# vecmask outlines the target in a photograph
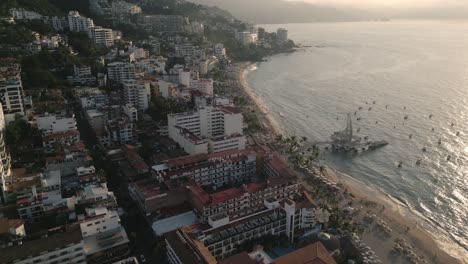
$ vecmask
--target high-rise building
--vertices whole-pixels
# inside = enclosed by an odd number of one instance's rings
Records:
[[[188,153],[192,155],[210,152],[214,153],[237,149],[245,149],[245,138],[243,135],[243,118],[242,113],[238,108],[227,106],[207,106],[191,112],[187,112],[168,115],[169,136],[174,140]]]
[[[132,104],[136,109],[140,111],[144,111],[148,109],[148,105],[150,93],[149,83],[141,82],[134,80],[127,80],[123,82],[123,95],[125,104]]]
[[[286,43],[288,39],[288,31],[286,29],[282,28],[278,28],[277,31],[277,39],[279,43]]]
[[[75,32],[88,32],[89,28],[94,27],[94,22],[92,19],[81,16],[78,11],[70,11],[68,15],[68,22],[70,31]]]
[[[130,80],[135,78],[135,65],[130,63],[120,62],[114,62],[107,65],[108,75],[108,79],[114,81],[118,83],[122,83],[127,80]]]
[[[113,45],[114,43],[114,37],[113,30],[108,28],[105,28],[98,26],[94,27],[89,28],[88,34],[92,41],[97,45],[101,47],[109,47]]]
[[[5,137],[4,133],[5,129],[5,121],[2,109],[0,108],[0,156],[1,160],[0,165],[0,180],[2,187],[2,193],[7,183],[10,179],[11,175],[11,158],[9,153],[6,148],[5,141]],[[1,204],[2,200],[0,197],[0,202]]]
[[[7,124],[15,119],[16,114],[23,116],[25,115],[24,96],[22,83],[21,78],[21,69],[20,65],[15,61],[10,59],[6,59],[0,62],[0,98],[2,106],[3,113]]]

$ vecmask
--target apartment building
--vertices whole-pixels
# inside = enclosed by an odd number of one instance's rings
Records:
[[[135,79],[135,65],[130,63],[120,62],[112,62],[114,63],[110,63],[107,65],[108,75],[108,79],[118,83],[122,83],[125,81]]]
[[[16,115],[25,116],[25,111],[24,96],[23,87],[21,79],[21,65],[14,61],[5,60],[0,62],[0,99],[2,106],[4,117],[7,124],[12,121],[14,121]]]
[[[133,80],[125,80],[123,83],[123,98],[125,104],[131,104],[139,111],[147,111],[149,103],[149,98],[151,94],[150,87],[150,83],[148,82]]]
[[[113,44],[114,46],[114,34],[112,29],[100,27],[101,26],[97,26],[89,28],[88,35],[93,42],[98,46],[107,48],[112,46]]]
[[[94,27],[94,22],[92,19],[81,16],[78,11],[69,11],[68,16],[68,23],[70,31],[75,32],[88,32],[90,28]]]
[[[122,1],[116,1],[112,2],[112,8],[114,15],[120,16],[123,15],[133,15],[141,13],[142,11],[141,7],[140,7],[137,5],[129,3]]]
[[[213,90],[213,79],[193,79],[191,82],[191,88],[195,90],[199,91],[212,96],[214,95]]]

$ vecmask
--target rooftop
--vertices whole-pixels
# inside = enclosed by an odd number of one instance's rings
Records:
[[[275,264],[289,264],[293,263],[298,264],[336,264],[336,262],[330,255],[326,249],[320,241],[315,243],[307,246],[292,252],[288,254],[275,259],[273,262]]]
[[[16,260],[25,259],[31,256],[37,256],[44,252],[49,251],[54,251],[58,249],[67,247],[68,245],[73,244],[79,243],[82,239],[81,232],[79,226],[73,226],[67,231],[61,233],[57,233],[44,238],[28,241],[23,241],[22,245],[17,245],[13,247],[6,248],[1,250],[1,257],[2,263],[12,263]]]
[[[3,218],[4,217],[0,218],[0,234],[4,234],[9,233],[9,229],[12,228],[17,228],[24,224],[24,221],[20,219],[13,219]]]
[[[185,226],[194,224],[198,222],[198,220],[196,216],[193,211],[189,211],[174,216],[163,219],[153,222],[152,227],[153,230],[156,235],[160,236],[164,234],[165,233],[175,230],[178,228]]]
[[[257,264],[259,263],[255,261],[251,258],[250,258],[249,254],[245,252],[240,252],[242,253],[239,253],[224,259],[219,262],[219,264]]]

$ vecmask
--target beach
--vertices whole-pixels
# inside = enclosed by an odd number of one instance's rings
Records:
[[[396,254],[392,251],[394,247],[394,241],[399,238],[404,240],[407,244],[411,245],[412,249],[417,255],[422,256],[429,263],[439,263],[443,264],[450,263],[468,263],[468,258],[462,248],[460,250],[453,248],[450,241],[445,241],[441,238],[435,239],[434,234],[430,234],[427,230],[431,227],[426,226],[422,221],[418,221],[418,216],[407,207],[380,191],[369,187],[345,174],[327,168],[323,175],[330,181],[341,185],[351,193],[354,201],[353,205],[362,212],[356,219],[356,221],[360,220],[365,215],[376,215],[378,219],[384,222],[392,230],[389,237],[382,237],[381,233],[374,228],[369,228],[365,230],[361,236],[362,241],[373,249],[382,262],[387,263],[410,263],[407,258]],[[261,99],[256,96],[246,82],[245,76],[250,68],[255,66],[254,63],[246,62],[235,64],[238,68],[237,80],[243,93],[252,103],[258,116],[266,128],[268,135],[259,135],[259,142],[266,141],[268,137],[272,140],[277,136],[283,133],[280,123],[271,115]],[[309,175],[299,172],[302,183],[307,190],[311,190],[315,188],[306,181]]]

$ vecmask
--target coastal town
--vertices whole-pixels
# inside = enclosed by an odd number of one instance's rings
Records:
[[[240,21],[224,10],[183,1],[123,1],[119,0],[55,1],[12,1],[0,15],[0,154],[1,195],[0,200],[0,263],[30,264],[35,263],[133,263],[208,264],[357,263],[369,264],[390,263],[461,263],[442,249],[416,221],[401,218],[377,193],[359,188],[319,160],[321,148],[302,135],[285,135],[280,125],[268,112],[248,86],[245,76],[251,66],[274,54],[294,52],[299,46],[288,38],[288,31],[282,27],[270,32],[261,27]]]

